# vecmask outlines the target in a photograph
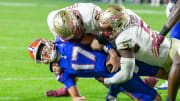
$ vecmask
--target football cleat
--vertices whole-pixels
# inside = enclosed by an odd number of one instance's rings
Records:
[[[156,89],[163,90],[167,90],[168,88],[168,81],[165,82],[159,86],[157,87],[154,88]]]
[[[146,84],[154,88],[158,81],[159,80],[155,77],[145,77],[147,78],[143,78],[142,81]]]
[[[61,88],[57,90],[50,90],[46,92],[45,91],[45,96],[48,97],[57,97],[66,96],[70,96],[66,88],[64,87],[62,88]]]
[[[107,96],[106,97],[106,101],[116,101],[116,97],[112,96],[113,95],[109,95]]]
[[[45,93],[46,98],[47,97],[51,97],[56,95],[55,92],[56,91],[51,90],[46,92]]]

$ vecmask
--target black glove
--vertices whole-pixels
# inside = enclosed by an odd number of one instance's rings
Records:
[[[107,40],[102,36],[98,35],[100,36],[96,36],[96,38],[100,44],[104,44],[108,42],[108,40]]]

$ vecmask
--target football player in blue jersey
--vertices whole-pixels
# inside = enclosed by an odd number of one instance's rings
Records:
[[[38,63],[47,63],[58,62],[59,68],[53,69],[50,70],[58,72],[56,76],[57,80],[64,84],[68,90],[69,93],[72,97],[73,101],[77,101],[80,99],[85,100],[85,98],[80,97],[80,95],[78,89],[74,80],[75,77],[111,77],[116,74],[115,73],[111,74],[107,69],[105,65],[106,59],[106,54],[99,51],[94,51],[88,46],[73,43],[65,42],[56,42],[56,44],[53,43],[45,39],[39,39],[30,44],[29,51],[30,56]],[[160,97],[154,89],[148,86],[141,81],[137,74],[133,73],[133,78],[126,82],[121,84],[115,85],[109,85],[116,88],[120,88],[121,87],[125,90],[134,94],[136,97],[145,101],[150,101],[155,100],[160,101],[161,99]],[[151,76],[152,75],[153,76],[157,73],[158,69],[157,68],[153,70],[152,69],[152,67],[150,67],[152,71]],[[143,75],[144,71],[138,74]],[[139,95],[143,95],[144,96],[139,96]],[[149,69],[148,72],[150,72]]]

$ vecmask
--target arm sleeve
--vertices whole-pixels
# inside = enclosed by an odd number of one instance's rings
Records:
[[[133,75],[133,73],[135,69],[135,58],[124,58],[122,57],[120,61],[121,65],[121,70],[119,71],[115,74],[114,75],[114,76],[110,78],[106,78],[104,79],[104,83],[108,85],[111,84],[118,84],[123,83],[131,79]]]
[[[103,47],[103,49],[107,54],[109,51],[112,47],[113,46],[109,43],[105,43]]]
[[[57,74],[55,74],[56,76],[57,81],[61,82],[62,84],[63,82],[67,89],[68,89],[77,84],[76,83],[74,80],[75,77],[73,77],[70,75],[66,73],[62,73],[61,75]]]
[[[75,83],[74,78],[68,78],[68,79],[64,81],[64,85],[66,86],[67,90],[73,86],[76,85],[76,81]]]

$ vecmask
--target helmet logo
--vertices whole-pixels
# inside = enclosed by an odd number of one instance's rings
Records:
[[[122,19],[122,16],[125,14],[123,13],[116,15],[104,20],[103,22],[102,20],[102,24],[106,24],[110,21],[114,21]]]

